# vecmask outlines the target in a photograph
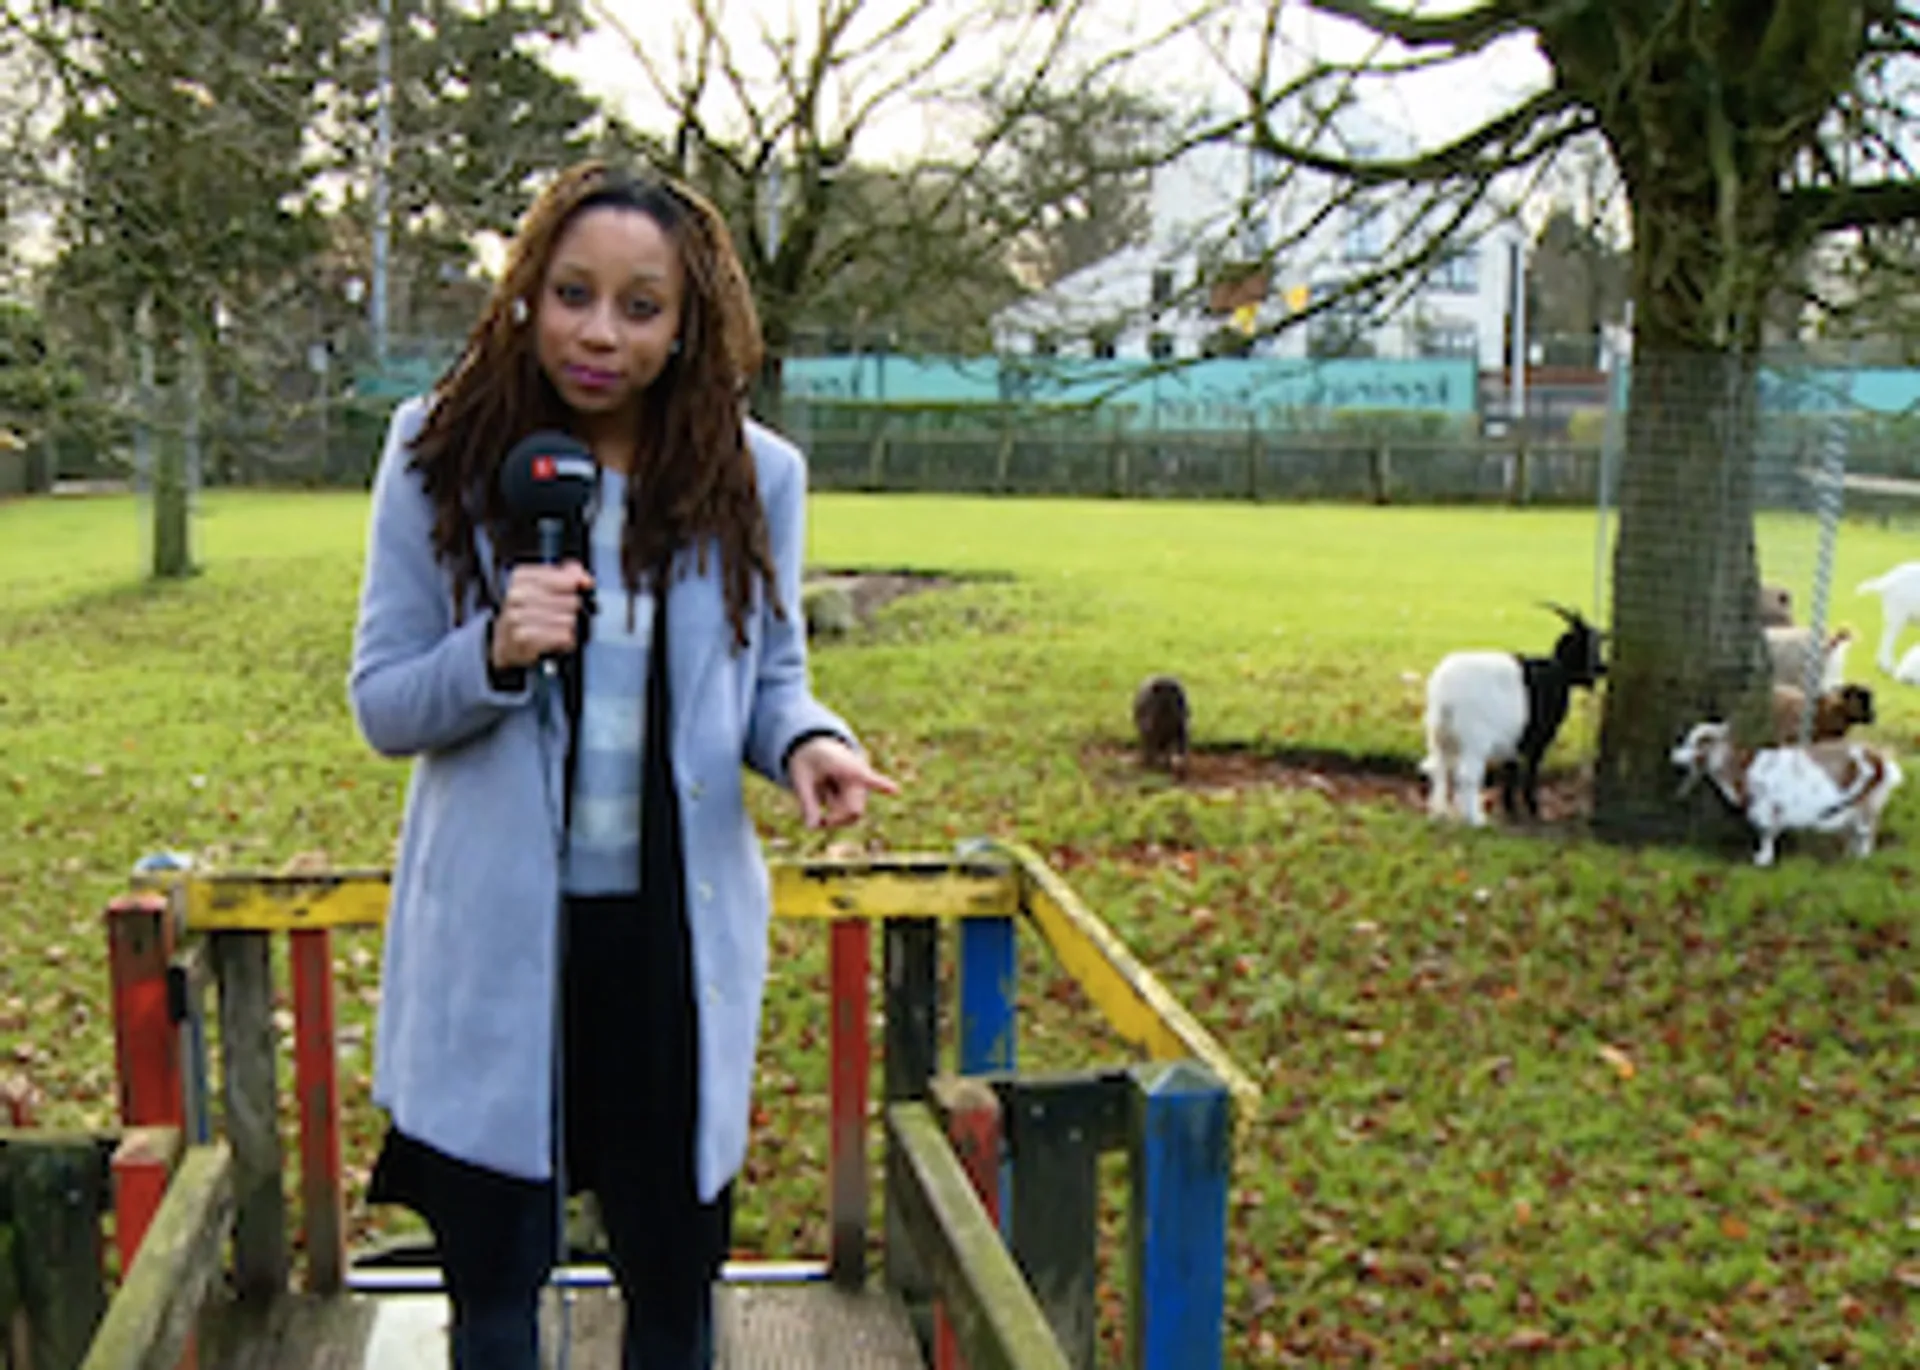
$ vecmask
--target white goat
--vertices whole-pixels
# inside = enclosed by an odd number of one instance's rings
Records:
[[[1605,635],[1572,611],[1549,604],[1569,624],[1556,642],[1551,657],[1531,657],[1496,651],[1461,651],[1445,656],[1427,679],[1425,725],[1427,753],[1421,767],[1429,778],[1429,812],[1439,818],[1453,811],[1473,826],[1485,825],[1482,791],[1489,763],[1502,763],[1502,800],[1508,817],[1517,817],[1516,791],[1523,793],[1531,816],[1539,817],[1537,790],[1540,762],[1566,716],[1572,687],[1593,688],[1605,671],[1601,645]]]
[[[1860,742],[1829,741],[1803,746],[1778,746],[1753,750],[1737,745],[1726,722],[1697,723],[1669,755],[1673,764],[1687,773],[1679,792],[1685,794],[1700,778],[1707,778],[1730,806],[1740,813],[1759,838],[1753,864],[1766,868],[1774,863],[1778,838],[1790,829],[1848,833],[1855,856],[1864,858],[1873,851],[1880,816],[1891,794],[1903,779],[1903,771],[1888,751]]]
[[[1856,589],[1859,594],[1878,594],[1882,604],[1882,634],[1876,661],[1882,671],[1889,675],[1904,679],[1896,665],[1894,649],[1901,632],[1908,622],[1920,622],[1920,560],[1898,564],[1880,576],[1861,583]]]

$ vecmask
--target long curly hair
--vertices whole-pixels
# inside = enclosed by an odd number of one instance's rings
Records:
[[[661,588],[676,555],[691,549],[700,572],[717,544],[727,613],[736,650],[745,646],[756,579],[781,615],[765,517],[744,429],[746,392],[762,361],[762,338],[747,279],[724,220],[710,202],[686,186],[659,177],[631,178],[593,160],[564,170],[536,199],[519,227],[498,285],[455,362],[435,384],[429,417],[413,445],[413,459],[435,511],[433,550],[450,572],[456,618],[473,592],[491,597],[479,560],[474,531],[484,526],[503,563],[527,550],[528,533],[508,519],[497,475],[505,455],[520,438],[541,429],[569,429],[571,413],[538,363],[530,319],[561,236],[581,213],[606,206],[647,214],[677,247],[684,275],[679,345],[641,404],[635,465],[627,483],[621,569],[628,589]]]

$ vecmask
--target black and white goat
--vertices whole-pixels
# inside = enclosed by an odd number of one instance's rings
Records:
[[[1592,689],[1605,674],[1602,647],[1606,635],[1574,611],[1548,603],[1567,623],[1548,657],[1484,650],[1454,652],[1443,658],[1426,681],[1426,755],[1421,767],[1429,777],[1429,812],[1439,818],[1452,811],[1475,827],[1485,823],[1482,793],[1488,764],[1501,763],[1502,802],[1508,817],[1516,817],[1516,789],[1523,793],[1530,816],[1539,818],[1537,790],[1540,763],[1565,719],[1573,687]]]

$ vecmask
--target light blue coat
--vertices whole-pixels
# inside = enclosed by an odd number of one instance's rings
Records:
[[[532,690],[503,694],[490,687],[485,662],[486,615],[475,596],[463,625],[454,626],[449,578],[431,550],[432,511],[408,448],[426,418],[426,400],[415,397],[395,411],[374,485],[366,562],[348,686],[353,713],[364,738],[383,755],[413,759],[386,929],[373,1095],[402,1131],[456,1157],[527,1179],[550,1176],[563,761],[567,741],[564,709],[536,707]],[[743,764],[784,785],[781,763],[791,742],[811,730],[853,734],[810,694],[800,597],[806,491],[805,463],[795,447],[752,423],[747,426],[785,617],[777,619],[761,594],[749,614],[750,645],[734,653],[715,548],[704,571],[676,578],[667,596],[673,764],[681,812],[699,1044],[697,1183],[703,1199],[711,1199],[743,1163],[768,950],[769,880],[758,837],[745,808]],[[481,566],[494,564],[484,533],[480,534]]]

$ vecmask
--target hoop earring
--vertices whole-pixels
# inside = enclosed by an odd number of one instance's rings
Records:
[[[523,325],[527,322],[529,311],[526,300],[522,297],[516,297],[511,301],[509,312],[512,322],[516,325]]]

